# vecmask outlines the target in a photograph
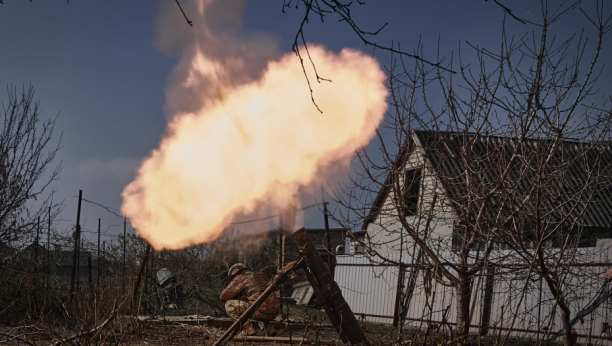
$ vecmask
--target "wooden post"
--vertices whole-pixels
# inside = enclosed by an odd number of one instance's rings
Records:
[[[49,207],[48,212],[48,232],[47,251],[47,287],[49,286],[50,274],[50,239],[51,219],[51,207]]]
[[[283,232],[283,224],[282,209],[279,215],[279,245],[278,252],[279,250],[278,265],[278,270],[282,269],[283,265],[283,248],[282,244]]]
[[[99,292],[100,271],[100,249],[101,229],[101,220],[99,217],[98,222],[98,233],[97,252],[97,280],[96,291]]]
[[[332,261],[335,260],[335,256],[331,253],[331,241],[329,227],[328,214],[328,210],[327,206],[328,202],[323,202],[324,208],[324,219],[326,234],[326,247],[327,255],[328,269],[333,279],[335,269]]]
[[[36,243],[34,248],[35,254],[35,259],[36,267],[38,264],[38,246],[39,242],[40,226],[40,216],[38,216],[37,227],[36,239]]]
[[[92,267],[91,256],[88,256],[88,277],[89,281],[90,297],[92,299],[94,298],[93,289],[92,271]]]
[[[75,242],[73,256],[73,263],[71,277],[70,295],[69,300],[72,301],[74,291],[74,287],[76,275],[76,268],[79,248],[80,232],[80,218],[81,208],[82,194],[82,190],[79,190],[79,194],[78,205],[76,225],[74,238]]]
[[[278,262],[278,271],[280,271],[283,267],[283,214],[282,209],[279,213],[279,245],[278,249],[279,253]],[[279,292],[281,303],[281,316],[282,314],[282,304],[283,290],[283,286],[281,283]]]
[[[147,292],[148,286],[149,288],[148,279],[150,274],[152,278],[153,272],[153,270],[152,270],[154,262],[153,263],[154,257],[153,259],[154,254],[154,250],[152,248],[149,255],[149,260],[147,266],[147,268],[145,268],[144,280],[143,287],[144,292]],[[148,314],[149,309],[148,308],[148,300],[145,299],[144,304],[144,308],[145,314]],[[149,271],[149,275],[145,274],[147,270]]]
[[[146,267],[149,259],[149,254],[151,249],[151,245],[147,244],[147,245],[143,258],[137,279],[134,288],[132,304],[132,308],[136,313],[137,315],[138,311],[136,310],[137,304],[136,306],[140,284],[142,277],[145,272]]]
[[[83,239],[81,239],[80,245],[78,249],[77,265],[76,282],[76,292],[77,296],[79,294],[80,278],[80,271],[81,273],[80,266],[80,258],[81,260],[80,252],[82,251],[83,247]]]
[[[124,215],[124,237],[123,256],[123,286],[122,284],[123,290],[123,295],[125,295],[125,284],[126,264],[126,246],[127,242],[126,231],[126,218]]]
[[[102,253],[104,256],[102,261],[103,265],[101,267],[99,262],[99,266],[98,270],[100,270],[100,268],[104,268],[105,271],[106,260],[105,253],[106,246],[105,245],[105,241],[103,241],[102,246]]]

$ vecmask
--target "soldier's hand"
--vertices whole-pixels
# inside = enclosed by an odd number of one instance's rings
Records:
[[[606,276],[606,280],[608,281],[612,281],[612,269],[611,267],[608,271],[607,269]]]

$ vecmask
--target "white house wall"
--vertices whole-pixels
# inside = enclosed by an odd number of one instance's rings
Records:
[[[416,136],[414,136],[415,146],[407,160],[403,171],[414,169],[421,169],[420,205],[417,209],[417,215],[406,217],[407,222],[420,234],[424,234],[429,216],[434,215],[429,223],[427,240],[431,247],[442,251],[450,248],[452,241],[452,234],[454,215],[446,194],[429,161],[425,159],[425,154]],[[397,209],[394,203],[393,189],[391,189],[382,205],[381,210],[373,221],[367,226],[367,232],[372,246],[379,254],[389,254],[398,253],[401,247],[407,253],[411,253],[414,249],[414,243],[404,229],[402,240],[400,231],[402,227],[398,217]],[[436,202],[432,210],[433,196],[436,195]],[[403,175],[402,173],[400,184],[403,185]]]

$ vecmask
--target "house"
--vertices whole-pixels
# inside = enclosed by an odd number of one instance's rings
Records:
[[[390,171],[398,173],[388,175],[382,189],[378,193],[363,224],[363,230],[370,245],[380,254],[391,254],[414,249],[414,242],[402,231],[401,217],[431,248],[443,250],[457,249],[463,240],[459,229],[473,222],[478,212],[478,199],[499,181],[500,177],[505,177],[501,190],[484,209],[483,220],[496,220],[515,211],[520,200],[533,191],[531,183],[530,166],[536,166],[541,158],[537,153],[546,151],[553,145],[559,146],[552,153],[545,171],[547,178],[556,179],[547,183],[544,200],[537,207],[547,215],[548,224],[564,223],[563,229],[571,232],[580,233],[579,247],[593,247],[598,244],[610,244],[605,239],[612,238],[612,174],[612,148],[594,143],[566,140],[556,143],[549,139],[529,139],[519,143],[519,139],[500,136],[433,131],[414,131],[400,152],[394,166]],[[526,237],[530,236],[530,221],[523,217],[521,227]],[[576,199],[576,194],[582,194],[582,201]],[[476,201],[471,205],[468,201],[469,197]],[[497,247],[504,248],[501,239]],[[531,205],[520,205],[525,209]]]
[[[612,148],[605,143],[542,139],[519,139],[495,135],[428,131],[414,131],[399,153],[367,213],[362,228],[360,241],[370,246],[379,256],[370,251],[365,255],[339,256],[335,279],[353,312],[365,320],[384,323],[398,323],[402,318],[405,324],[420,328],[440,327],[444,324],[455,325],[458,319],[457,304],[459,294],[457,288],[435,274],[436,266],[428,257],[418,255],[421,249],[409,235],[406,227],[431,249],[449,271],[455,270],[461,247],[467,227],[490,225],[501,228],[489,233],[484,227],[482,235],[493,234],[491,257],[496,268],[487,267],[472,278],[470,300],[471,330],[486,333],[500,325],[513,325],[513,335],[528,333],[539,338],[544,324],[551,330],[557,330],[561,324],[558,306],[542,276],[530,266],[520,269],[515,268],[517,250],[505,248],[504,236],[511,234],[524,240],[525,252],[533,251],[532,230],[535,224],[529,217],[539,217],[537,225],[561,233],[559,238],[576,240],[577,248],[570,247],[570,260],[557,267],[567,271],[563,283],[574,313],[588,306],[605,280],[603,274],[612,262]],[[607,330],[610,305],[601,304],[590,316],[594,322],[574,325],[578,333],[597,335]],[[550,258],[562,252],[553,232],[543,245]],[[475,242],[467,255],[469,263],[483,253],[481,243]],[[487,196],[491,197],[487,205],[480,202]],[[504,221],[509,219],[516,222],[509,227]],[[538,199],[529,197],[536,190]]]
[[[34,260],[37,261],[42,262],[47,253],[47,249],[42,245],[37,242],[31,242],[25,244],[18,249],[19,253],[22,260],[30,261]]]
[[[72,273],[72,269],[74,262],[74,251],[61,250],[61,248],[56,246],[55,250],[51,252],[50,260],[51,262],[51,267],[50,271],[55,275],[60,276],[70,277]],[[77,266],[78,269],[76,273],[80,278],[87,277],[89,270],[89,260],[91,262],[92,272],[97,273],[98,263],[95,257],[93,257],[91,251],[78,251]],[[91,260],[87,259],[91,257]]]

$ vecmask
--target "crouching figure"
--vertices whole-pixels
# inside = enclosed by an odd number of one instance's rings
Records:
[[[230,268],[228,274],[231,279],[231,283],[221,292],[221,299],[225,304],[225,308],[228,315],[232,318],[236,320],[259,298],[261,294],[268,286],[269,281],[263,274],[250,272],[245,265],[241,263],[237,263]],[[265,335],[274,336],[276,332],[273,326],[268,326],[270,321],[274,320],[278,314],[280,309],[280,303],[276,295],[273,292],[260,306],[255,312],[251,318],[256,321],[262,322],[267,331]],[[242,335],[256,335],[256,330],[248,320],[243,327]]]

